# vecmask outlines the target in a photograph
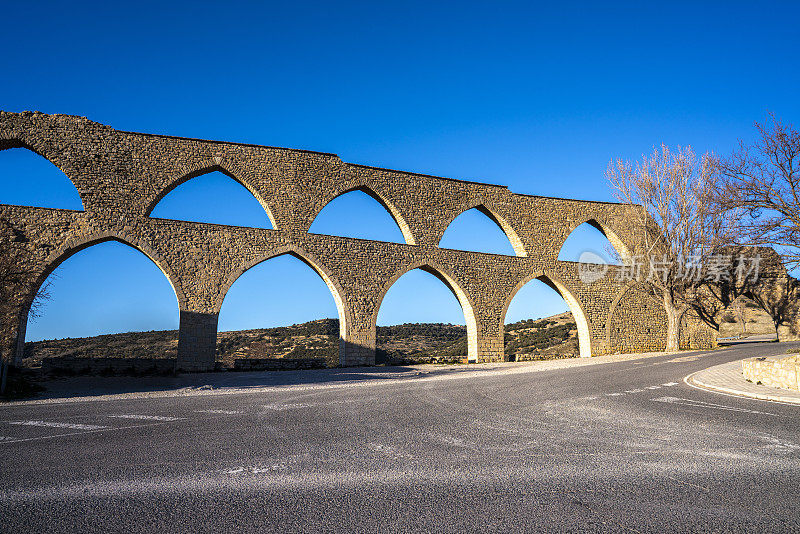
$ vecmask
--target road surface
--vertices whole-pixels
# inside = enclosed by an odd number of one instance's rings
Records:
[[[682,378],[695,371],[731,360],[786,351],[787,344],[746,344],[706,353],[684,353],[533,373],[516,364],[498,372],[403,375],[404,379],[282,388],[251,393],[8,406],[0,406],[0,532],[302,532],[325,531],[358,532],[570,531],[611,532],[713,531],[725,532],[783,532],[800,530],[800,407],[720,395],[687,387]]]

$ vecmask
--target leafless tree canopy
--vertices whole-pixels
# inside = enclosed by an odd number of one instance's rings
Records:
[[[715,167],[713,158],[706,154],[698,160],[690,146],[673,151],[663,144],[636,164],[626,161],[611,162],[606,173],[618,199],[622,202],[644,206],[640,220],[634,222],[642,232],[639,245],[631,253],[645,262],[644,268],[647,272],[642,284],[656,297],[663,300],[668,317],[667,350],[678,350],[680,318],[683,312],[697,296],[702,280],[698,272],[719,249],[733,242],[737,230],[736,220],[711,209],[709,202]]]
[[[27,237],[13,226],[10,222],[4,219],[0,219],[0,315],[7,318],[13,307],[19,306],[16,296],[19,292],[28,292],[36,282],[35,273],[30,266],[30,251],[24,246],[27,241]],[[49,282],[39,287],[30,306],[30,317],[35,318],[39,316],[43,305],[49,298]]]
[[[800,266],[800,133],[790,124],[784,123],[773,114],[769,114],[764,122],[755,124],[758,134],[757,140],[749,144],[741,140],[737,150],[729,157],[715,159],[714,203],[720,212],[730,217],[736,217],[743,209],[747,216],[742,219],[742,231],[738,241],[744,244],[773,246],[783,257],[788,268]]]

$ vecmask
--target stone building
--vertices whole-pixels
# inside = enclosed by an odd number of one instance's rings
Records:
[[[4,307],[0,347],[4,361],[14,363],[21,359],[30,302],[38,287],[59,264],[82,249],[111,239],[141,250],[162,270],[174,289],[180,308],[178,366],[187,371],[213,368],[218,314],[229,287],[248,269],[276,255],[292,254],[312,267],[328,285],[337,305],[340,322],[340,355],[336,365],[374,364],[377,314],[385,293],[400,276],[417,267],[435,275],[454,293],[464,311],[468,335],[468,356],[471,361],[501,361],[504,356],[504,320],[508,306],[519,289],[532,279],[540,279],[560,293],[570,307],[578,326],[581,356],[658,349],[665,345],[665,313],[659,302],[645,298],[617,275],[617,266],[608,266],[604,276],[585,281],[586,264],[557,260],[561,245],[576,227],[587,222],[601,231],[622,256],[637,237],[630,220],[637,206],[515,194],[503,186],[396,171],[346,163],[333,154],[120,131],[81,117],[33,112],[0,113],[0,150],[19,147],[34,151],[60,168],[78,189],[84,211],[0,205],[0,218],[12,224],[16,244],[25,249],[32,283],[16,288]],[[149,214],[167,193],[191,178],[218,170],[245,186],[262,205],[274,229],[238,227],[152,218]],[[307,233],[319,211],[337,196],[355,190],[363,191],[378,201],[398,223],[406,242],[401,244]],[[443,249],[437,245],[452,219],[470,208],[477,208],[499,225],[513,246],[516,256]],[[701,328],[689,328],[683,343],[706,347],[713,339]]]

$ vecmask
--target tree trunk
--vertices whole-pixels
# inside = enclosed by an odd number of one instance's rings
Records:
[[[680,319],[681,315],[673,299],[669,293],[665,292],[664,297],[664,305],[667,316],[666,351],[669,352],[675,352],[679,350],[680,334]]]
[[[780,342],[780,332],[779,328],[780,326],[780,322],[773,321],[775,326],[776,336],[776,342]]]
[[[0,395],[5,393],[7,379],[8,365],[4,361],[0,360]]]

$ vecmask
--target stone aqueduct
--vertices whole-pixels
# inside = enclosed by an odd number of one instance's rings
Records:
[[[29,305],[36,289],[59,264],[82,249],[112,239],[143,251],[164,273],[173,286],[180,308],[178,367],[185,370],[206,370],[214,367],[218,314],[227,291],[240,275],[263,260],[291,253],[312,267],[328,285],[337,305],[340,322],[340,355],[337,364],[347,366],[375,363],[376,319],[384,294],[400,276],[418,267],[439,277],[455,294],[464,312],[468,334],[468,356],[471,361],[501,361],[504,356],[504,317],[513,296],[528,281],[539,278],[558,291],[570,306],[578,325],[581,356],[663,348],[665,313],[657,302],[649,301],[616,278],[614,265],[603,279],[589,284],[581,282],[578,263],[557,260],[561,246],[575,227],[587,221],[603,232],[622,255],[637,237],[630,221],[635,206],[515,194],[501,186],[396,171],[346,163],[333,154],[120,131],[77,116],[0,112],[0,150],[19,147],[34,151],[61,169],[77,188],[85,211],[0,205],[0,218],[9,221],[24,239],[35,283],[15,295],[19,305],[3,317],[2,358],[13,364],[22,358]],[[274,229],[239,227],[153,218],[148,215],[168,192],[191,178],[213,171],[223,172],[246,187],[264,207]],[[402,244],[307,233],[319,210],[338,196],[354,190],[364,191],[382,204],[398,224],[406,241]],[[437,245],[450,222],[462,212],[477,207],[499,225],[512,243],[516,256],[443,249]],[[690,330],[683,342],[699,343]]]

